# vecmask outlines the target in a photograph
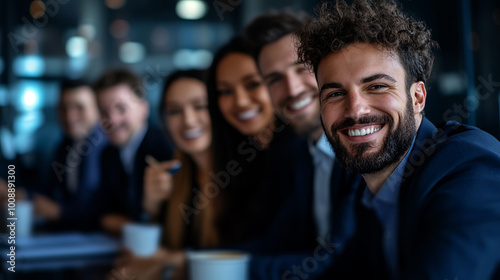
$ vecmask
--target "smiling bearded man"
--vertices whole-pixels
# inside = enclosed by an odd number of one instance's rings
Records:
[[[313,68],[318,83],[321,120],[329,141],[342,165],[349,170],[363,174],[367,186],[359,189],[355,199],[356,231],[325,273],[324,279],[500,279],[500,149],[499,141],[480,129],[450,121],[437,127],[423,116],[427,94],[426,84],[431,74],[433,59],[432,49],[435,45],[425,25],[403,13],[394,1],[355,0],[351,6],[340,0],[335,3],[324,3],[318,7],[318,18],[311,21],[299,31],[298,58]]]

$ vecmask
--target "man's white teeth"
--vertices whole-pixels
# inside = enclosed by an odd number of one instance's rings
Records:
[[[348,134],[350,137],[357,136],[364,136],[370,134],[371,134],[380,130],[380,127],[376,128],[372,127],[368,128],[362,128],[361,130],[357,129],[352,130],[348,130]]]
[[[184,138],[191,139],[193,139],[201,136],[203,133],[202,129],[192,129],[190,130],[184,131],[183,134]]]
[[[246,120],[250,119],[254,117],[259,113],[259,109],[252,109],[254,110],[250,110],[237,114],[237,117],[241,120]]]
[[[313,100],[313,98],[311,97],[307,97],[290,105],[290,108],[294,110],[299,110],[305,107],[310,104]]]

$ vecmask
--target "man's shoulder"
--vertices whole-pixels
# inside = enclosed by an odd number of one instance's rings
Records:
[[[476,127],[459,123],[454,121],[450,121],[431,128],[432,131],[422,132],[427,135],[418,135],[412,153],[420,153],[431,161],[457,161],[462,162],[470,160],[474,160],[485,156],[500,159],[500,143],[496,138],[484,131]],[[417,155],[410,154],[410,159],[412,162]],[[427,122],[425,129],[429,130],[429,125]]]
[[[449,121],[441,125],[437,126],[438,130],[441,131],[442,138],[452,140],[451,144],[458,141],[464,144],[478,144],[476,143],[486,144],[498,149],[500,146],[500,142],[494,137],[488,133],[474,126],[463,124],[453,121]],[[499,152],[499,150],[495,150],[495,152]]]
[[[147,130],[141,144],[162,143],[167,143],[168,141],[165,135],[161,129],[155,125],[149,124],[147,128]]]
[[[426,196],[432,192],[449,191],[452,187],[455,191],[472,183],[477,187],[495,182],[500,182],[500,142],[492,136],[476,127],[455,122],[449,122],[436,126],[432,125],[428,120],[424,120],[423,125],[416,138],[414,146],[408,158],[402,181],[404,185],[412,186],[411,190],[416,197]]]
[[[416,267],[428,275],[452,272],[456,275],[463,275],[467,279],[481,271],[491,272],[490,260],[499,261],[499,252],[488,248],[497,248],[500,240],[497,235],[487,233],[499,231],[500,206],[498,202],[500,198],[500,144],[497,139],[476,127],[450,122],[435,127],[427,120],[417,138],[407,163],[400,194],[400,230],[401,258],[408,268],[410,275]],[[438,264],[439,258],[448,260],[448,256],[453,256],[449,262]],[[465,252],[468,260],[453,257]]]
[[[173,146],[171,142],[167,139],[165,135],[161,129],[154,125],[148,125],[148,128],[144,137],[140,145],[138,150],[138,154],[150,154],[160,161],[171,159],[173,155]]]
[[[105,132],[101,125],[96,125],[92,130],[89,135],[85,140],[86,142],[96,148],[93,152],[101,152],[109,145],[109,141],[108,140]]]

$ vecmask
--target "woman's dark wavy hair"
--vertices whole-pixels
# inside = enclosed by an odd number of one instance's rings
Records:
[[[300,60],[311,66],[316,74],[320,61],[328,55],[336,52],[354,43],[367,43],[377,45],[397,55],[406,73],[406,84],[407,90],[414,82],[421,81],[425,82],[430,78],[434,57],[432,53],[432,48],[437,47],[437,43],[431,39],[431,33],[424,23],[416,20],[402,12],[396,3],[392,0],[383,0],[379,1],[369,0],[355,0],[350,6],[344,0],[337,0],[336,3],[321,3],[316,8],[317,17],[298,31],[297,35],[299,39],[298,46],[298,55]]]
[[[246,54],[255,59],[255,49],[246,41],[240,37],[235,37],[217,51],[212,62],[211,66],[208,71],[207,86],[209,109],[212,122],[213,140],[216,157],[216,170],[223,170],[226,168],[226,164],[231,160],[237,158],[236,150],[238,145],[247,139],[248,136],[242,134],[226,121],[221,112],[218,103],[220,93],[217,89],[216,84],[216,74],[217,68],[221,61],[228,55],[232,53],[239,53]]]
[[[204,70],[190,69],[192,70],[180,70],[170,73],[166,78],[161,93],[161,97],[159,107],[159,114],[160,122],[165,133],[170,141],[172,140],[168,127],[167,123],[165,119],[166,115],[165,100],[166,100],[167,92],[172,83],[180,79],[185,78],[190,78],[195,79],[201,82],[206,86],[206,71]]]
[[[207,85],[209,100],[209,109],[212,122],[212,131],[214,147],[215,163],[215,171],[225,171],[229,162],[238,162],[238,167],[241,171],[235,176],[231,176],[227,185],[223,192],[224,196],[217,201],[224,210],[216,221],[218,227],[223,234],[223,239],[228,243],[239,241],[252,229],[248,228],[247,221],[241,217],[246,217],[248,211],[255,208],[251,206],[257,193],[256,188],[260,183],[259,179],[262,172],[262,154],[258,153],[254,159],[249,162],[245,159],[244,155],[238,152],[238,148],[243,143],[248,143],[248,135],[244,135],[227,122],[219,108],[218,101],[220,94],[216,86],[216,76],[217,68],[221,61],[228,55],[234,53],[246,54],[255,59],[255,49],[246,41],[240,37],[235,37],[228,43],[218,50],[214,57],[212,64],[208,72]]]

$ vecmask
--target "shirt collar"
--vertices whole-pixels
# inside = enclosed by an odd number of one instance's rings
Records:
[[[133,134],[128,142],[125,146],[119,148],[120,152],[120,156],[126,170],[130,174],[132,173],[133,169],[135,155],[141,143],[144,138],[148,128],[147,124]]]
[[[396,205],[398,201],[400,187],[406,164],[408,160],[409,156],[414,144],[416,137],[414,137],[411,145],[408,151],[405,156],[401,161],[396,168],[390,175],[386,180],[377,194],[373,195],[371,191],[367,187],[365,190],[363,196],[363,204],[368,207],[372,207],[376,201],[380,201],[386,204],[391,204]]]
[[[329,143],[325,134],[324,132],[321,137],[318,140],[314,146],[313,142],[309,137],[308,142],[309,151],[313,157],[313,158],[320,157],[326,157],[331,159],[335,158],[335,155]]]

